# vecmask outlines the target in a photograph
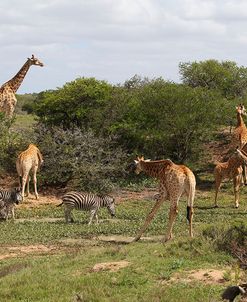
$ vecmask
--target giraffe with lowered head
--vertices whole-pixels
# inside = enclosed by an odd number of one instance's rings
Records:
[[[174,222],[178,212],[178,203],[182,195],[185,195],[187,198],[187,218],[189,222],[189,233],[192,238],[193,236],[192,226],[193,210],[193,205],[195,194],[196,181],[193,172],[187,167],[183,165],[178,165],[174,163],[168,159],[164,160],[160,160],[154,161],[146,160],[145,161],[143,157],[139,158],[139,156],[135,162],[135,173],[138,174],[142,171],[149,175],[158,179],[159,181],[159,192],[157,200],[154,206],[149,214],[146,218],[144,224],[139,232],[136,236],[134,240],[135,241],[139,240],[146,229],[157,212],[161,205],[165,200],[170,200],[170,207],[168,227],[167,233],[163,241],[166,242],[172,238],[172,230]]]
[[[16,163],[16,167],[18,175],[21,180],[20,184],[22,188],[22,197],[24,201],[24,195],[26,184],[27,186],[27,197],[29,194],[29,177],[30,171],[32,172],[33,176],[33,180],[36,199],[38,199],[37,184],[37,179],[36,175],[39,168],[43,162],[43,157],[38,147],[33,144],[30,144],[28,148],[24,151],[20,153],[17,159]]]
[[[13,115],[17,101],[15,94],[20,86],[29,69],[31,65],[39,66],[43,67],[43,63],[41,62],[36,58],[35,58],[33,54],[32,57],[27,59],[27,60],[16,75],[11,79],[5,83],[0,87],[0,112],[5,112],[6,116],[11,118]]]

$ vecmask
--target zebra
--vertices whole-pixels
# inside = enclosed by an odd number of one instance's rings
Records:
[[[88,211],[90,211],[91,214],[90,219],[88,225],[90,225],[91,224],[94,217],[96,218],[96,223],[98,223],[98,217],[97,213],[100,207],[106,207],[113,218],[115,215],[115,199],[112,197],[108,195],[99,195],[91,193],[85,193],[72,191],[65,194],[62,198],[62,203],[57,206],[59,206],[64,205],[64,209],[65,219],[66,223],[70,222],[74,222],[74,220],[70,212],[74,209]]]
[[[19,202],[21,202],[23,198],[22,199],[21,189],[19,188],[15,188],[11,190],[0,190],[0,210],[1,218],[5,219],[7,222],[10,213],[13,220],[15,219],[14,208],[15,204],[19,204]]]

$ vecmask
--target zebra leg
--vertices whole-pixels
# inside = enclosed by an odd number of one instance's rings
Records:
[[[11,208],[11,216],[14,221],[15,219],[14,206],[14,204]]]
[[[73,222],[74,222],[73,218],[71,216],[71,210],[65,206],[64,210],[65,218],[66,223]]]
[[[9,211],[9,207],[10,206],[6,205],[6,216],[5,220],[8,221]]]
[[[99,224],[98,215],[96,214],[95,213],[96,223]]]
[[[96,214],[96,210],[94,209],[90,211],[91,214],[90,219],[88,225],[91,225],[93,219]]]

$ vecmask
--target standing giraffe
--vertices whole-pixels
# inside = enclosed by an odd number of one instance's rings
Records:
[[[20,86],[31,65],[34,65],[43,67],[43,63],[41,62],[36,58],[35,58],[33,54],[32,57],[27,59],[25,63],[16,75],[11,79],[5,83],[0,87],[0,112],[4,112],[7,116],[11,118],[13,115],[17,101],[15,94],[18,89]]]
[[[215,187],[215,207],[218,207],[217,198],[218,194],[221,184],[224,179],[233,179],[233,184],[235,199],[235,207],[238,208],[239,206],[239,192],[240,188],[243,169],[242,167],[245,163],[245,161],[237,154],[233,154],[226,162],[218,163],[217,164],[214,169]]]
[[[170,210],[169,217],[168,230],[163,242],[169,241],[172,237],[172,230],[175,219],[178,212],[178,204],[180,197],[184,194],[186,195],[188,200],[187,207],[187,218],[189,222],[190,227],[189,232],[191,237],[193,237],[192,226],[193,209],[193,205],[195,194],[196,181],[193,172],[187,167],[183,165],[178,165],[174,164],[170,159],[154,161],[146,160],[145,161],[143,157],[139,158],[139,156],[135,162],[135,173],[138,174],[142,171],[149,175],[158,179],[159,181],[159,192],[157,200],[154,206],[151,211],[146,218],[145,222],[141,229],[134,239],[135,242],[140,239],[144,231],[145,231],[161,205],[166,199],[170,201]]]
[[[27,150],[24,151],[20,153],[17,159],[16,164],[17,174],[18,172],[19,179],[22,178],[21,186],[22,188],[22,197],[24,201],[24,194],[26,183],[27,185],[27,197],[29,194],[29,174],[31,170],[33,174],[33,180],[36,199],[38,199],[37,184],[37,180],[36,176],[38,168],[40,167],[43,162],[43,158],[41,153],[39,149],[33,144],[30,144]]]
[[[243,104],[239,104],[236,108],[237,116],[237,124],[235,129],[234,130],[231,142],[232,146],[232,149],[236,149],[238,147],[241,149],[247,142],[247,129],[243,119],[243,115],[246,115],[246,111],[244,106]],[[245,185],[247,184],[246,173],[246,165],[243,165],[243,180]]]

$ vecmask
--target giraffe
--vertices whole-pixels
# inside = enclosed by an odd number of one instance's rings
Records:
[[[11,118],[13,115],[14,111],[17,101],[15,94],[18,89],[22,83],[22,82],[30,67],[30,66],[34,65],[43,67],[43,63],[39,61],[39,60],[32,55],[32,57],[27,59],[25,63],[16,75],[11,79],[5,83],[0,87],[0,112],[4,112],[7,117]]]
[[[189,233],[192,238],[193,236],[192,227],[193,209],[193,205],[195,194],[196,181],[193,172],[187,167],[183,165],[178,165],[169,160],[170,159],[153,161],[148,160],[144,160],[144,157],[138,157],[135,161],[135,173],[138,174],[142,171],[149,175],[158,179],[159,181],[159,193],[155,204],[151,211],[146,218],[144,224],[139,232],[136,236],[133,241],[138,241],[141,237],[143,233],[147,228],[153,218],[157,212],[161,205],[166,199],[170,201],[170,207],[168,229],[167,233],[163,240],[164,243],[172,238],[172,230],[175,219],[178,212],[178,204],[179,200],[182,195],[186,195],[188,200],[187,205],[187,218],[189,222]]]
[[[20,153],[17,159],[16,163],[16,167],[19,178],[19,182],[21,178],[23,180],[19,183],[22,188],[22,197],[24,201],[24,194],[26,183],[27,185],[27,197],[29,194],[29,174],[31,170],[33,174],[33,180],[36,199],[38,199],[37,184],[37,180],[36,176],[38,168],[40,167],[43,162],[43,157],[39,149],[34,144],[30,144],[28,148],[24,151]]]
[[[240,105],[236,106],[237,118],[237,124],[233,132],[231,143],[231,149],[235,150],[238,146],[241,149],[247,142],[247,128],[245,124],[243,119],[243,115],[247,115],[246,110],[243,104],[238,104]],[[243,177],[243,181],[245,185],[247,184],[246,171],[246,165],[243,165],[243,171],[242,173]]]
[[[228,160],[228,161],[220,163],[217,163],[214,169],[215,187],[215,207],[218,207],[217,198],[218,194],[221,184],[224,179],[233,179],[233,183],[235,199],[235,207],[238,208],[239,206],[239,192],[242,176],[243,169],[242,167],[245,162],[238,154],[233,154]]]

